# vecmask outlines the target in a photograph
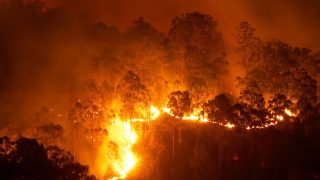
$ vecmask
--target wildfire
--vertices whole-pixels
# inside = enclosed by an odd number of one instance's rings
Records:
[[[127,141],[128,139],[128,143],[127,145],[123,150],[123,152],[120,152],[123,154],[123,158],[119,160],[114,162],[113,165],[114,169],[116,170],[119,175],[118,177],[113,177],[112,180],[121,179],[127,178],[126,177],[128,172],[134,167],[137,162],[137,158],[136,157],[132,151],[132,146],[136,141],[136,134],[132,131],[131,126],[127,121],[125,124],[124,122],[125,132],[125,136]],[[122,149],[118,150],[121,151],[121,150]]]
[[[162,111],[171,116],[174,116],[172,112],[171,113],[171,109],[167,107],[163,107],[162,110]]]
[[[134,128],[132,128],[131,123],[140,122],[145,122],[149,120],[155,120],[163,113],[176,118],[180,117],[175,117],[170,108],[166,107],[159,109],[155,106],[151,105],[147,114],[149,114],[149,118],[133,118],[129,120],[122,120],[118,117],[114,119],[112,125],[109,129],[109,140],[110,140],[116,143],[118,147],[117,152],[118,155],[113,160],[111,164],[113,168],[117,175],[109,180],[125,179],[130,171],[134,168],[138,161],[137,157],[134,153],[132,149],[137,140],[137,134]],[[235,124],[228,122],[224,124],[213,120],[209,121],[207,113],[203,113],[202,109],[195,109],[192,113],[185,115],[179,119],[189,121],[195,121],[203,123],[210,123],[217,124],[224,127],[231,129],[236,127]],[[247,130],[268,128],[268,127],[277,125],[281,121],[283,121],[285,117],[282,115],[274,115],[271,122],[260,126],[247,126],[245,129]],[[285,109],[284,113],[291,117],[297,116],[293,113],[289,109]]]
[[[281,115],[276,115],[276,119],[280,121],[283,121],[284,119],[285,118]]]
[[[150,119],[153,120],[157,119],[159,117],[160,113],[159,109],[152,105],[150,107],[150,112],[151,114]]]
[[[228,123],[224,125],[225,127],[230,128],[234,128],[235,126],[235,125],[228,122]]]
[[[98,161],[100,170],[101,177],[108,173],[109,169],[113,169],[114,177],[108,179],[110,180],[125,179],[130,171],[134,168],[138,161],[137,157],[134,153],[132,149],[137,140],[137,134],[132,126],[130,121],[120,119],[119,117],[115,117],[112,121],[112,124],[109,124],[107,128],[108,130],[108,135],[104,139],[103,145],[102,145],[100,150],[101,156],[100,154]]]
[[[225,123],[227,124],[220,123],[216,121],[213,120],[209,121],[208,116],[206,113],[203,113],[202,109],[195,109],[191,114],[185,115],[182,117],[181,118],[182,120],[191,121],[196,121],[204,123],[209,123],[218,124],[221,126],[227,127],[227,128],[231,129],[236,127],[235,125],[229,122]],[[285,119],[283,115],[276,115],[271,118],[272,122],[270,122],[260,126],[247,126],[245,129],[249,130],[254,129],[259,129],[268,128],[268,127],[277,125],[279,122],[284,120]],[[170,108],[166,107],[164,107],[163,106],[162,111],[173,117],[175,117]],[[284,113],[291,117],[295,117],[297,115],[290,110],[285,108]]]
[[[289,116],[292,117],[294,117],[297,116],[288,109],[285,109],[285,113]]]
[[[137,162],[137,158],[134,154],[132,150],[133,143],[134,144],[135,144],[137,137],[137,135],[134,130],[131,126],[130,122],[126,121],[118,121],[122,134],[118,134],[123,137],[121,143],[120,141],[118,145],[120,144],[118,152],[119,154],[119,159],[118,159],[113,163],[113,167],[119,175],[118,177],[113,177],[112,180],[121,179],[127,178],[126,177],[128,172],[134,167]]]

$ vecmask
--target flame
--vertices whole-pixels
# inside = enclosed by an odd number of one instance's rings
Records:
[[[137,134],[132,126],[130,121],[120,119],[118,116],[113,119],[111,124],[109,124],[107,128],[108,130],[108,135],[104,139],[103,145],[101,146],[100,153],[101,153],[98,160],[99,165],[99,169],[101,176],[106,174],[112,169],[115,176],[109,179],[110,180],[125,179],[130,171],[135,167],[138,161],[137,157],[134,153],[132,149],[137,140]],[[111,142],[117,145],[110,147]]]
[[[131,126],[131,123],[128,121],[117,121],[115,122],[119,125],[116,125],[120,131],[121,132],[116,134],[119,136],[122,136],[122,142],[118,142],[119,149],[118,151],[119,155],[119,159],[116,159],[113,163],[113,167],[118,174],[118,176],[117,177],[113,177],[112,180],[121,179],[122,179],[126,178],[129,171],[135,166],[137,162],[137,158],[134,154],[132,150],[132,147],[134,143],[135,145],[137,139],[137,135],[134,130]]]
[[[276,119],[280,121],[283,121],[284,119],[285,118],[281,115],[276,115]]]
[[[164,107],[163,106],[162,111],[171,116],[174,116],[170,108],[166,107]]]
[[[229,122],[225,123],[227,124],[220,123],[216,121],[213,120],[209,121],[208,116],[206,113],[203,113],[203,110],[199,108],[197,109],[196,109],[191,113],[180,118],[183,120],[190,121],[198,121],[204,123],[209,123],[218,124],[225,127],[230,128],[230,129],[235,127],[235,125]],[[286,118],[282,115],[275,115],[269,120],[273,121],[263,125],[257,126],[247,126],[245,129],[249,130],[254,129],[259,129],[268,128],[268,127],[277,125],[279,122],[284,120]],[[178,118],[180,117],[175,117],[170,108],[166,107],[164,107],[163,106],[162,111],[173,117]],[[291,117],[295,117],[296,115],[291,110],[287,109],[286,108],[284,112]]]
[[[197,115],[191,114],[187,116],[183,116],[182,119],[184,120],[195,121],[199,120],[199,117]]]
[[[235,127],[235,125],[228,122],[228,123],[224,125],[225,127],[230,128],[230,129]]]
[[[199,109],[194,109],[192,113],[188,115],[184,115],[182,118],[182,120],[197,121],[204,123],[205,123],[209,122],[207,116],[207,115],[202,113],[202,109],[198,108]]]
[[[294,117],[297,116],[288,109],[285,109],[285,113],[289,116],[292,117]]]
[[[150,119],[153,120],[157,119],[160,115],[160,113],[159,109],[152,105],[150,107],[150,112],[151,114]]]
[[[137,140],[137,134],[134,128],[132,128],[131,123],[140,122],[145,122],[149,120],[155,120],[163,113],[175,118],[179,118],[180,117],[175,117],[170,108],[166,107],[159,109],[155,106],[151,105],[148,110],[149,118],[133,118],[129,120],[121,120],[118,116],[112,120],[112,124],[109,128],[108,141],[112,141],[116,143],[118,147],[118,152],[117,156],[112,159],[111,165],[116,174],[117,175],[109,180],[125,179],[130,171],[135,167],[138,161],[137,157],[134,153],[132,149]],[[229,123],[231,122],[223,123],[217,122],[213,120],[208,120],[208,114],[204,113],[202,109],[196,109],[191,113],[183,116],[179,119],[186,121],[194,121],[204,123],[210,123],[217,124],[224,127],[231,129],[236,127],[235,124]],[[271,119],[270,117],[271,122],[258,126],[247,126],[245,129],[247,130],[269,128],[268,127],[277,125],[281,121],[283,121],[285,117],[282,115],[274,115]],[[284,113],[291,117],[296,115],[289,110],[290,109],[285,109]],[[104,165],[105,171],[107,170],[107,165]],[[104,149],[107,154],[109,152],[105,149]]]

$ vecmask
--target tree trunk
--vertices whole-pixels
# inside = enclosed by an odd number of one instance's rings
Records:
[[[178,142],[180,147],[181,141],[181,128],[179,128],[178,131],[179,135],[178,133],[179,137],[179,141]]]
[[[173,161],[175,157],[175,140],[174,135],[175,137],[174,132],[174,127],[172,130],[172,151],[173,155],[172,153],[173,157]]]
[[[181,51],[182,56],[181,67],[181,85],[180,89],[183,88],[184,88],[184,77],[185,71],[184,73],[185,69],[185,66],[184,68],[185,64],[185,54],[183,48]]]
[[[222,153],[221,146],[221,131],[220,120],[217,122],[219,123],[218,126],[218,158],[219,164],[218,169],[219,167],[218,171],[219,169],[219,176],[218,174],[219,179],[222,179],[222,173],[221,175],[222,165],[222,161],[221,157]]]

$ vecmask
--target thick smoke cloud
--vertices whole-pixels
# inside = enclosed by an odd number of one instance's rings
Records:
[[[133,1],[117,0],[94,0],[90,1],[82,0],[44,0],[48,10],[44,13],[40,13],[34,8],[35,12],[25,12],[29,9],[18,4],[2,10],[1,29],[1,65],[0,72],[1,90],[8,92],[2,98],[1,113],[5,118],[7,113],[16,115],[2,121],[2,125],[9,121],[26,118],[25,114],[32,116],[41,105],[55,106],[57,104],[65,104],[69,97],[61,98],[69,90],[66,84],[77,83],[87,74],[87,60],[92,59],[96,49],[88,44],[91,40],[83,37],[89,25],[101,21],[109,25],[114,25],[123,31],[136,19],[141,16],[157,28],[164,32],[169,29],[172,18],[184,12],[198,11],[212,15],[217,20],[219,29],[228,43],[232,44],[233,39],[232,35],[237,24],[241,21],[249,21],[257,30],[257,34],[265,39],[276,38],[283,40],[294,46],[304,46],[319,50],[320,46],[320,38],[317,34],[320,26],[320,2],[316,0],[301,1],[295,0],[291,1],[283,0],[264,0],[260,1],[248,0],[239,1],[235,0],[220,1],[216,0],[173,0],[154,1],[142,0]],[[229,53],[229,62],[233,59],[232,53]],[[234,77],[230,77],[230,81],[234,81]],[[237,69],[231,64],[230,68]],[[20,118],[19,111],[23,111]],[[61,9],[52,9],[57,7]],[[60,94],[56,94],[57,90]]]
[[[0,32],[0,45],[1,49],[0,58],[0,91],[1,101],[0,105],[1,109],[0,114],[2,118],[0,126],[4,126],[9,122],[17,122],[18,126],[34,125],[29,120],[35,120],[34,114],[42,106],[49,106],[56,117],[61,116],[61,108],[59,114],[55,108],[56,106],[66,105],[67,97],[64,95],[69,91],[67,83],[78,81],[85,72],[83,69],[86,56],[82,53],[81,49],[84,38],[80,38],[81,31],[85,30],[83,25],[74,18],[72,18],[59,9],[45,11],[41,4],[33,3],[24,6],[21,1],[13,1],[5,5],[6,1],[1,1],[1,16],[0,21],[1,25]]]
[[[90,18],[96,21],[101,21],[118,26],[123,30],[135,19],[140,16],[144,17],[158,28],[162,30],[167,30],[170,24],[170,20],[175,16],[185,12],[195,11],[199,11],[210,14],[219,21],[218,22],[227,39],[232,40],[232,33],[237,24],[241,21],[249,21],[258,31],[259,35],[268,38],[277,38],[297,46],[304,46],[319,50],[320,46],[320,38],[317,34],[319,30],[320,24],[318,20],[320,16],[320,1],[316,0],[298,1],[300,0],[262,0],[258,1],[252,0],[227,0],[223,1],[215,0],[165,0],[159,1],[139,0],[135,1],[117,0],[95,0],[91,1],[81,0],[46,0],[49,6],[61,6],[67,9],[71,12],[81,14]]]

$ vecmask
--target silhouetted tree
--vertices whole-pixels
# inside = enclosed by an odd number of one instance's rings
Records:
[[[80,164],[74,161],[73,157],[70,153],[63,150],[57,147],[49,147],[46,149],[35,140],[33,139],[21,138],[15,142],[9,141],[11,140],[5,137],[0,139],[2,141],[1,152],[7,152],[0,155],[0,165],[1,177],[5,179],[75,179],[95,179],[95,177],[88,174],[88,167]]]
[[[243,127],[262,126],[266,121],[268,114],[267,110],[265,108],[265,101],[263,95],[257,92],[246,89],[245,89],[240,92],[240,94],[237,105],[235,103],[234,110],[237,118],[239,122],[238,123]]]
[[[259,64],[260,59],[259,48],[261,48],[261,41],[255,34],[256,29],[255,29],[247,22],[240,22],[240,23],[237,27],[234,36],[236,40],[237,46],[236,51],[240,56],[240,62],[243,66],[245,68],[248,70],[253,69]]]
[[[233,120],[232,114],[233,108],[229,98],[224,94],[218,94],[213,100],[209,100],[208,103],[205,104],[205,108],[204,110],[208,115],[209,121],[219,122],[224,123],[229,122]]]
[[[61,142],[63,138],[63,128],[61,125],[57,124],[49,123],[50,124],[38,126],[36,129],[37,133],[36,137],[41,143],[47,145],[45,146],[54,145],[59,145]]]
[[[184,114],[189,113],[191,110],[191,99],[188,91],[176,91],[169,94],[169,99],[168,106],[171,110],[174,115],[181,118]]]
[[[139,20],[134,21],[134,25],[129,27],[124,35],[128,41],[122,48],[120,54],[120,58],[125,72],[131,70],[140,76],[146,79],[151,78],[157,76],[164,77],[165,70],[167,61],[166,58],[167,54],[165,45],[166,40],[164,34],[161,33],[156,29],[149,23],[142,18],[137,19]]]
[[[287,109],[291,110],[295,108],[293,108],[293,103],[283,94],[278,94],[276,95],[268,101],[268,110],[271,114],[278,115],[286,116],[285,111]]]
[[[177,50],[175,53],[179,62],[182,86],[184,86],[187,81],[188,87],[192,88],[195,81],[199,79],[206,81],[210,87],[225,70],[225,66],[227,62],[225,58],[224,47],[221,34],[217,30],[217,24],[210,15],[203,14],[198,12],[184,14],[173,19],[168,35],[170,41],[173,49]]]

